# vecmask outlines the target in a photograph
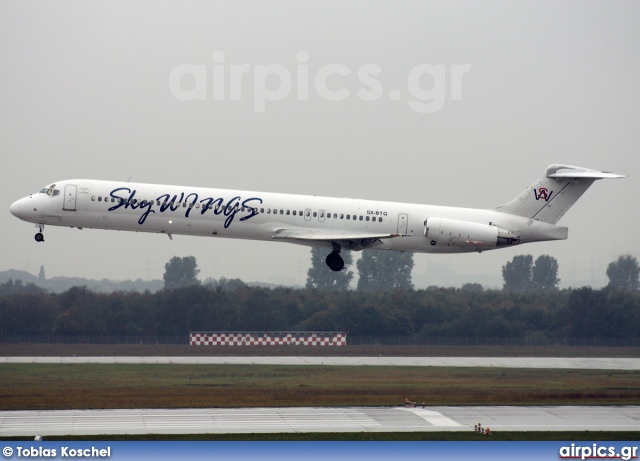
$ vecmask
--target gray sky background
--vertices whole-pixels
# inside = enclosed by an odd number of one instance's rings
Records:
[[[505,203],[540,176],[548,164],[563,163],[629,174],[627,179],[598,181],[559,223],[570,228],[568,241],[532,244],[516,248],[469,255],[415,255],[414,283],[419,287],[477,282],[498,288],[502,284],[501,267],[517,254],[549,254],[559,259],[561,286],[604,285],[606,265],[623,253],[640,257],[638,199],[640,136],[640,4],[636,1],[501,1],[494,2],[268,1],[0,2],[0,141],[2,186],[0,224],[3,247],[0,270],[19,269],[36,273],[43,264],[48,278],[61,275],[111,279],[160,278],[170,257],[195,255],[203,277],[223,277],[274,283],[305,284],[311,250],[297,245],[176,236],[172,242],[164,235],[46,227],[44,245],[34,242],[35,228],[8,213],[11,202],[58,180],[90,178],[346,197],[485,208]],[[429,114],[418,113],[409,106],[408,76],[413,68],[425,64],[446,66],[446,98],[441,109]],[[281,101],[267,102],[264,113],[254,111],[254,81],[256,65],[283,65],[293,76],[293,90]],[[239,99],[213,100],[213,54],[218,50],[224,52],[227,75],[231,65],[250,64]],[[170,91],[169,76],[181,64],[206,66],[207,99],[180,101]],[[328,78],[329,89],[347,88],[351,95],[342,101],[328,101],[314,89],[314,77],[322,67],[337,64],[348,67],[352,74]],[[359,99],[358,68],[368,64],[378,65],[382,95],[372,102]],[[308,53],[309,100],[297,100],[296,82],[299,51]],[[461,99],[452,98],[450,77],[453,66],[471,65],[461,82]],[[194,89],[195,79],[187,76],[179,80],[182,90]],[[429,90],[435,82],[425,75],[419,86]],[[266,85],[275,90],[280,81],[273,75]],[[400,100],[389,97],[391,90],[400,91]]]

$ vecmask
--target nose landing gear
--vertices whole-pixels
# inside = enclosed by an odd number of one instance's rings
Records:
[[[44,242],[44,238],[43,233],[42,233],[44,229],[44,225],[40,224],[39,224],[35,226],[39,228],[39,232],[35,234],[35,238],[36,242]]]

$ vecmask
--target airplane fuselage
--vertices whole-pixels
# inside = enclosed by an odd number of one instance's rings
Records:
[[[21,219],[42,226],[47,225],[157,233],[273,241],[281,240],[304,245],[331,247],[334,240],[340,242],[343,248],[350,247],[345,242],[355,242],[351,249],[373,248],[430,253],[454,253],[483,251],[519,243],[567,238],[567,228],[489,209],[474,209],[366,200],[205,188],[78,179],[58,182],[13,204],[10,211]],[[396,238],[377,238],[384,233]],[[287,233],[295,230],[293,237]]]

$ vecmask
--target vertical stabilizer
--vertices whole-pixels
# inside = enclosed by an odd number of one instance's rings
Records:
[[[568,210],[597,179],[620,178],[625,176],[585,168],[566,165],[550,165],[543,176],[513,200],[494,209],[498,211],[524,217],[552,224],[556,224]]]

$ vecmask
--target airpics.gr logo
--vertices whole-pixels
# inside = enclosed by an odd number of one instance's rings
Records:
[[[541,200],[541,199],[547,202],[548,202],[551,197],[553,193],[553,191],[549,192],[550,191],[546,188],[542,187],[538,189],[539,190],[534,189],[534,192],[536,200]]]

